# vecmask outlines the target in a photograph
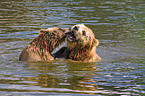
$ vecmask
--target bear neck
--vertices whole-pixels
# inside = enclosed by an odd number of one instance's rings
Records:
[[[69,59],[72,59],[78,61],[88,61],[94,58],[95,57],[96,47],[91,48],[86,46],[86,47],[80,49],[76,48],[77,49],[73,48],[75,49],[70,49],[70,52]]]
[[[29,44],[33,46],[33,50],[34,52],[38,52],[38,53],[42,58],[48,55],[49,57],[50,54],[56,47],[57,46],[66,39],[63,39],[66,37],[62,35],[63,36],[58,36],[58,35],[54,33],[48,33],[50,32],[43,34],[42,34],[37,37],[34,39],[33,40],[33,41]]]

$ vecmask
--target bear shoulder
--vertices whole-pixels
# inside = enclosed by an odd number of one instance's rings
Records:
[[[62,28],[52,27],[54,28],[42,29],[41,29],[37,37],[33,39],[31,43],[25,48],[24,49],[21,53],[19,59],[19,60],[24,61],[33,61],[48,60],[54,60],[54,58],[52,54],[51,53],[58,45],[65,41],[66,36],[67,32],[70,32],[70,29],[68,28]]]

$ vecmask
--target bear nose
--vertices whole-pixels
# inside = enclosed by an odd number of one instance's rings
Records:
[[[78,31],[78,29],[76,25],[73,29]]]

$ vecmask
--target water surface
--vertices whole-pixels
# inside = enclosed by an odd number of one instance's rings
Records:
[[[124,0],[120,1],[112,0],[91,0],[93,1],[85,0],[81,1],[77,0],[25,0],[1,0],[0,5],[0,95],[96,95],[113,95],[117,96],[122,95],[135,95],[143,96],[145,93],[145,74],[144,76],[145,68],[145,24],[145,4],[144,0]],[[49,62],[24,62],[18,61],[19,56],[21,51],[31,42],[33,38],[37,37],[39,30],[43,28],[58,27],[67,28],[79,23],[83,23],[87,26],[92,29],[96,38],[101,42],[97,48],[96,53],[104,60],[100,62],[90,63],[77,63],[66,60],[57,60]]]

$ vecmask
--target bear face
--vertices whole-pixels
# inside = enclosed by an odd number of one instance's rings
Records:
[[[100,43],[99,42],[96,38],[95,40],[94,34],[91,29],[90,29],[83,24],[80,24],[76,25],[71,28],[71,32],[67,37],[67,47],[71,49],[74,48],[76,49],[78,45],[79,48],[83,48],[87,46],[92,46],[90,45],[95,46],[96,46]]]
[[[99,43],[99,42],[94,36],[94,34],[91,29],[90,29],[83,24],[76,24],[78,25],[74,25],[71,29],[71,33],[68,35],[67,36],[67,47],[69,51],[70,49],[70,53],[68,57],[70,59],[78,61],[95,61],[101,59],[96,53],[96,47]]]
[[[66,34],[71,31],[70,30],[69,28],[61,28],[53,27],[55,28],[41,29],[40,32],[37,37],[33,39],[31,43],[24,49],[20,55],[19,60],[24,61],[33,61],[48,60],[54,60],[54,58],[52,54],[50,53],[58,47],[56,46],[58,46],[65,41]]]

